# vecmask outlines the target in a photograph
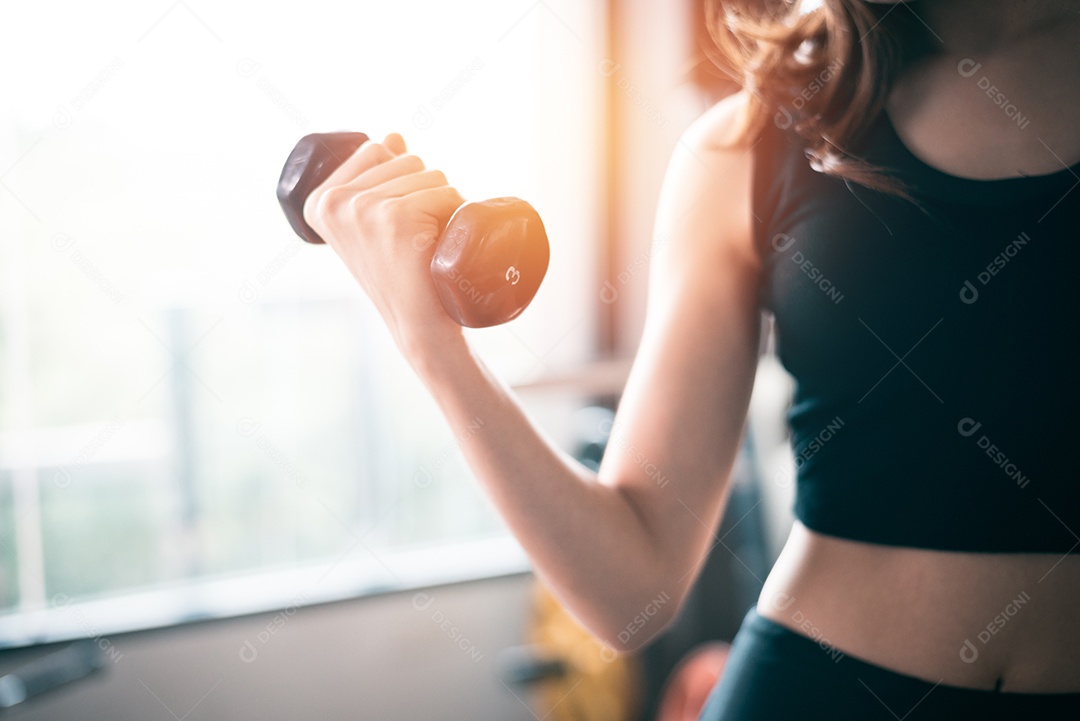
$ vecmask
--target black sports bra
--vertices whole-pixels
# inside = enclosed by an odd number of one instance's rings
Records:
[[[906,148],[883,110],[870,128],[859,153],[910,185],[924,207],[813,171],[795,134],[770,125],[754,149],[753,202],[756,246],[764,261],[760,305],[774,315],[778,357],[797,382],[788,416],[797,467],[795,514],[807,527],[825,534],[881,544],[962,551],[1080,553],[1080,473],[1074,448],[1080,447],[1077,317],[1080,301],[1080,164],[1046,175],[988,180],[964,179],[929,166]]]

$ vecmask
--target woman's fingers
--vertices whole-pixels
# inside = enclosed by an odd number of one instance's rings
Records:
[[[463,204],[464,200],[457,190],[450,186],[443,185],[436,187],[421,189],[404,196],[400,200],[406,207],[417,212],[425,213],[445,224],[457,209]]]
[[[404,139],[398,133],[390,133],[381,144],[369,141],[362,146],[326,180],[324,187],[348,187],[357,192],[375,189],[378,197],[392,197],[441,184],[447,184],[441,173],[425,172],[424,162],[417,156],[408,154]],[[419,177],[408,183],[402,179],[414,175]]]
[[[441,171],[435,170],[424,170],[424,171],[405,174],[390,179],[365,191],[372,196],[378,198],[400,198],[419,191],[447,185],[447,179]]]
[[[335,170],[329,175],[320,188],[331,188],[346,185],[368,170],[393,159],[397,156],[382,144],[369,140],[362,145]]]
[[[439,170],[428,170],[417,156],[408,154],[404,139],[393,132],[381,144],[370,140],[360,147],[315,190],[305,199],[304,216],[310,226],[326,240],[353,234],[363,226],[377,235],[386,231],[372,229],[380,223],[400,227],[402,223],[416,223],[418,228],[444,225],[456,209],[464,202],[457,190],[448,186],[446,176]]]
[[[380,143],[369,139],[340,164],[305,200],[303,211],[304,218],[312,228],[317,230],[322,221],[350,198],[365,193],[374,198],[393,198],[419,190],[447,184],[442,173],[426,172],[423,162],[416,156],[408,154],[405,142],[400,134],[391,133]]]
[[[401,135],[397,133],[390,133],[385,138],[382,144],[394,155],[401,155],[407,152],[405,141]]]
[[[362,145],[333,172],[324,183],[324,187],[332,187],[348,184],[357,179],[366,172],[407,153],[404,138],[399,133],[390,133],[381,144],[370,140]]]
[[[349,186],[359,191],[373,188],[399,177],[420,172],[425,169],[423,162],[416,155],[403,154],[378,165],[370,168],[362,173],[349,183]]]

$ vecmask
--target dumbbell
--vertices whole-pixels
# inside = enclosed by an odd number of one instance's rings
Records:
[[[439,299],[452,319],[465,327],[487,327],[507,322],[520,314],[535,296],[548,267],[549,247],[545,230],[539,215],[530,204],[517,198],[504,197],[464,204],[455,211],[437,243],[430,268]],[[362,132],[311,133],[301,139],[288,157],[278,182],[277,197],[292,228],[302,239],[310,243],[324,242],[303,218],[304,204],[310,192],[320,185],[369,138]]]

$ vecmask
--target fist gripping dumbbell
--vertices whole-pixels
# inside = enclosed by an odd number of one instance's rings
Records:
[[[504,323],[518,316],[535,296],[548,267],[549,247],[542,221],[530,204],[517,198],[506,197],[464,204],[456,210],[438,241],[430,267],[439,299],[449,316],[462,326],[485,327]],[[324,242],[303,219],[303,208],[308,195],[325,180],[369,138],[365,134],[350,132],[307,135],[300,140],[287,159],[278,183],[277,197],[291,226],[303,240],[312,243]]]

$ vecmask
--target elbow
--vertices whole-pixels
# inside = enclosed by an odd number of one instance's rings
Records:
[[[624,604],[619,613],[613,614],[608,623],[602,628],[596,629],[596,634],[603,643],[619,654],[635,652],[657,637],[675,621],[682,603],[682,595],[671,591],[660,590],[639,598],[633,602]]]
[[[595,616],[600,622],[592,631],[604,644],[617,653],[629,653],[637,651],[658,637],[675,622],[693,584],[695,574],[683,574],[677,578],[673,569],[683,567],[683,559],[664,553],[662,545],[650,539],[644,550],[632,555],[638,559],[627,575],[621,575],[621,583],[612,584],[620,589],[614,595],[608,595],[604,603],[605,611]]]

